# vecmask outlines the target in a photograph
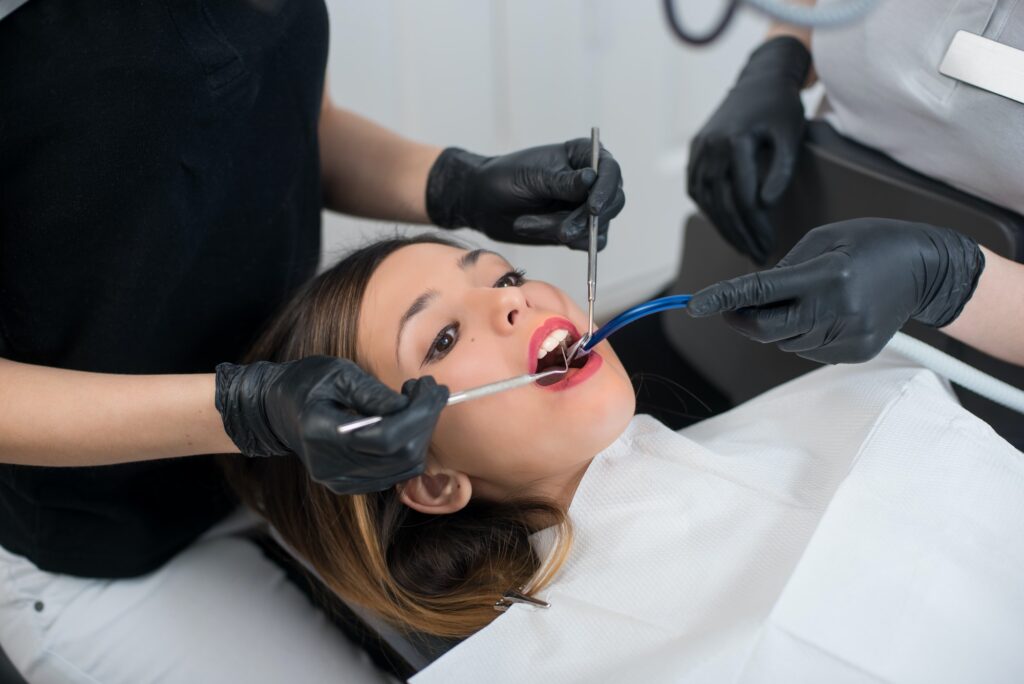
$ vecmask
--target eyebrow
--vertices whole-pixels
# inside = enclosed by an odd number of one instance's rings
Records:
[[[432,301],[441,295],[438,290],[429,289],[415,299],[409,307],[403,314],[400,320],[396,338],[395,353],[397,362],[402,335],[406,325],[412,318],[427,308]]]
[[[491,250],[481,248],[470,251],[460,257],[457,263],[460,269],[465,270],[475,265],[482,255],[489,254],[502,258],[499,254]]]

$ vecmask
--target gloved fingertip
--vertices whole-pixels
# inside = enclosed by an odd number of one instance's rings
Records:
[[[565,244],[570,245],[579,241],[583,241],[586,244],[588,240],[588,232],[586,226],[580,225],[576,223],[567,221],[560,229],[559,234],[559,241]]]
[[[621,212],[625,205],[625,194],[619,187],[610,200],[606,199],[600,206],[590,207],[588,202],[588,209],[591,215],[600,215],[604,224],[614,218]]]
[[[425,391],[429,391],[430,388],[436,386],[436,381],[432,376],[428,375],[420,377],[408,379],[403,383],[401,391],[404,395],[409,396],[417,394]]]
[[[512,229],[513,234],[539,244],[549,244],[556,241],[559,228],[559,223],[554,220],[546,220],[542,217],[532,217],[528,220],[521,218],[513,222]]]
[[[699,318],[708,316],[719,311],[720,304],[720,300],[712,295],[697,293],[690,301],[687,307],[687,311],[691,316]]]
[[[781,197],[786,187],[784,182],[774,180],[770,183],[766,182],[759,195],[759,201],[763,206],[770,207],[776,204]]]
[[[596,181],[598,177],[598,173],[591,168],[584,168],[578,174],[578,181],[585,189],[589,189]]]
[[[348,397],[339,397],[340,402],[364,413],[375,413],[386,415],[400,411],[408,405],[409,401],[407,397],[381,383],[374,381],[366,386],[360,391]]]
[[[424,377],[408,380],[403,384],[402,391],[413,402],[419,401],[421,397],[425,397],[432,403],[445,404],[449,395],[449,389],[447,386],[438,384],[432,376],[422,376]]]
[[[514,233],[527,237],[530,237],[543,230],[544,227],[541,221],[535,216],[523,216],[516,219],[513,223],[512,228]]]
[[[768,207],[775,205],[781,198],[789,186],[794,171],[792,159],[782,158],[774,160],[771,168],[762,186],[759,196],[761,204]]]

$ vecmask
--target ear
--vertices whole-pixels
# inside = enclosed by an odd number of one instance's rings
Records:
[[[466,506],[471,497],[472,487],[469,477],[463,473],[446,469],[429,470],[412,479],[398,485],[400,501],[407,506],[422,513],[438,515],[456,512]]]

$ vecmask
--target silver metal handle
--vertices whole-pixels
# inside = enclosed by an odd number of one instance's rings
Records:
[[[596,296],[597,255],[598,231],[599,226],[598,217],[591,215],[589,219],[588,268],[587,283],[588,321],[588,337],[594,333],[594,304]],[[591,127],[591,145],[592,149],[591,164],[594,171],[598,173],[600,146],[598,127]]]
[[[557,374],[565,374],[569,367],[553,369],[539,373],[522,375],[459,392],[450,395],[445,406],[451,406],[471,400],[487,396],[530,384],[540,379]],[[370,416],[339,425],[336,430],[340,434],[346,434],[364,427],[375,424],[383,420],[383,416]]]

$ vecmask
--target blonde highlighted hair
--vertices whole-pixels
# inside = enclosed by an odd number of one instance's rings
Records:
[[[550,502],[538,499],[490,501],[473,498],[463,510],[445,515],[425,515],[402,505],[394,489],[363,495],[338,495],[311,480],[297,458],[246,459],[234,457],[223,461],[228,478],[242,500],[268,520],[296,552],[310,564],[329,589],[346,601],[367,608],[402,630],[444,637],[465,637],[479,630],[498,615],[493,606],[508,589],[521,590],[529,596],[549,584],[567,556],[573,534],[564,510]],[[249,360],[287,361],[314,355],[335,355],[361,363],[356,352],[357,324],[361,303],[369,278],[387,256],[407,245],[426,243],[463,246],[436,235],[381,240],[352,253],[310,282],[277,316],[249,354]],[[556,542],[546,561],[541,559],[530,544],[530,534],[548,527],[556,528]]]

